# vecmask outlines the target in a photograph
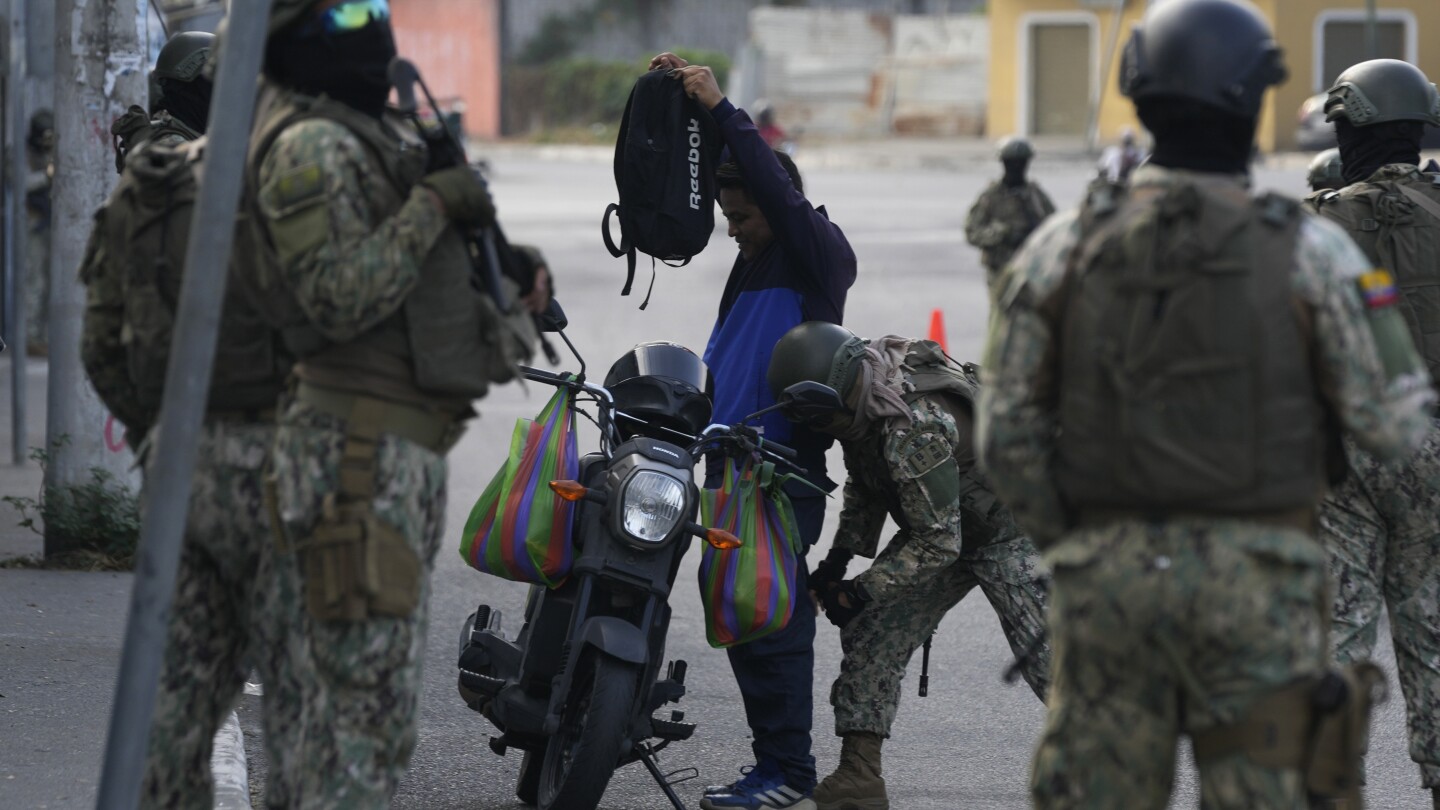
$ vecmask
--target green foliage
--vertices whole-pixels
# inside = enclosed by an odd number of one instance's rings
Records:
[[[728,55],[720,51],[684,48],[675,48],[673,52],[692,65],[702,65],[710,67],[722,92],[727,91],[727,83],[732,67],[732,61]]]
[[[21,496],[4,496],[2,500],[13,507],[21,516],[19,526],[43,535],[42,526],[64,538],[83,552],[97,553],[114,562],[115,566],[129,568],[133,563],[140,536],[140,507],[138,497],[126,486],[116,481],[112,473],[101,468],[91,467],[89,479],[79,484],[58,488],[43,487],[37,497]],[[52,453],[68,443],[69,436],[62,436],[52,443],[51,450],[32,448],[29,456],[45,470]],[[86,567],[94,567],[93,562],[87,562]]]

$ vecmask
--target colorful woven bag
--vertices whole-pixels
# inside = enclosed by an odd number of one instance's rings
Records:
[[[801,541],[791,502],[781,488],[785,477],[774,474],[774,464],[749,461],[737,472],[733,459],[726,459],[722,488],[701,492],[701,514],[705,526],[727,530],[742,540],[738,548],[723,550],[704,545],[699,570],[699,582],[709,644],[719,649],[752,641],[783,629],[792,617],[796,598],[806,598],[794,590]]]
[[[507,579],[552,587],[566,580],[572,566],[572,519],[574,504],[558,497],[547,485],[553,480],[575,479],[579,472],[575,415],[569,389],[560,388],[535,420],[518,419],[511,438],[509,457],[478,499],[467,520],[460,548],[461,556],[472,568]]]

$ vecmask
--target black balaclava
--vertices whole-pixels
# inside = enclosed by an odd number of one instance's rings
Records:
[[[373,21],[359,30],[340,33],[312,32],[302,23],[272,37],[267,46],[265,71],[272,79],[308,95],[325,95],[371,117],[380,118],[392,88],[387,73],[390,62],[397,52],[389,21]]]
[[[1383,166],[1394,164],[1406,164],[1418,166],[1420,162],[1420,146],[1424,131],[1423,123],[1415,121],[1401,121],[1385,122],[1363,127],[1354,126],[1347,118],[1340,117],[1334,123],[1342,161],[1342,176],[1348,185],[1366,180]]]
[[[1029,159],[1017,159],[1007,158],[1001,160],[1005,171],[1001,181],[1005,187],[1016,188],[1022,187],[1027,183],[1026,176],[1029,163]]]
[[[188,83],[166,78],[158,80],[164,92],[159,107],[168,112],[182,123],[196,132],[203,135],[206,129],[213,86],[209,80],[203,77],[198,77]]]
[[[1257,119],[1229,113],[1212,106],[1188,99],[1166,98],[1146,98],[1135,101],[1138,117],[1153,137],[1154,146],[1149,162],[1165,168],[1224,174],[1247,174],[1253,151]]]

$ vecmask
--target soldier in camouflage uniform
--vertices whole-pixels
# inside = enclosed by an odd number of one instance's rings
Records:
[[[992,290],[997,277],[1029,235],[1056,210],[1053,203],[1037,183],[1029,180],[1026,173],[1034,152],[1029,142],[1023,138],[1011,137],[1000,143],[999,156],[1005,171],[1002,178],[991,183],[982,193],[968,213],[965,226],[967,242],[982,250],[982,261],[987,273],[987,283]]]
[[[1420,765],[1423,786],[1431,790],[1435,808],[1440,809],[1440,585],[1440,421],[1434,420],[1421,451],[1405,466],[1387,465],[1352,442],[1345,446],[1352,473],[1326,500],[1321,513],[1321,538],[1329,554],[1334,590],[1334,646],[1338,661],[1368,659],[1376,642],[1381,614],[1388,605],[1399,676],[1408,712],[1411,757]],[[1419,68],[1397,60],[1375,60],[1356,65],[1340,75],[1326,102],[1327,117],[1336,123],[1346,187],[1312,199],[1320,214],[1345,228],[1375,266],[1390,269],[1397,281],[1406,325],[1433,378],[1440,374],[1440,303],[1433,292],[1440,281],[1440,174],[1419,171],[1420,143],[1426,125],[1440,125],[1440,95]]]
[[[275,405],[291,365],[276,336],[259,318],[233,283],[224,301],[207,411],[198,439],[194,484],[148,750],[141,805],[148,808],[208,807],[214,804],[210,764],[214,734],[240,697],[254,650],[274,642],[266,618],[274,565],[269,516],[262,497],[264,472],[275,437]],[[126,427],[127,440],[140,449],[159,414],[171,336],[170,326],[181,284],[193,192],[191,160],[198,150],[193,130],[157,131],[126,171],[97,218],[80,272],[88,292],[81,342],[81,358],[100,398]],[[209,49],[207,39],[177,37],[161,51],[161,67],[176,55],[176,44],[201,47],[188,53],[191,61],[203,64]],[[172,200],[172,206],[154,212],[139,209],[143,199]],[[195,111],[203,126],[205,109]]]
[[[1049,655],[1042,643],[1046,583],[1035,547],[1018,529],[975,466],[972,413],[977,387],[973,367],[957,368],[933,342],[891,336],[867,342],[834,323],[810,322],[791,329],[775,346],[767,378],[778,401],[787,387],[805,381],[827,385],[839,394],[835,410],[786,408],[789,418],[810,424],[842,440],[848,476],[840,522],[831,551],[809,580],[810,588],[840,632],[844,658],[830,697],[843,750],[838,769],[818,785],[812,798],[818,810],[887,810],[889,803],[881,770],[881,745],[894,722],[907,663],[952,607],[978,585],[995,609],[1012,650],[1021,659],[1026,680],[1042,700],[1047,688]],[[876,555],[885,516],[893,517],[902,530]],[[846,568],[855,554],[876,559],[866,572],[847,580]]]
[[[1338,716],[1311,708],[1327,664],[1324,555],[1315,538],[1315,509],[1336,462],[1337,426],[1381,459],[1402,458],[1425,437],[1433,394],[1393,304],[1393,288],[1337,227],[1299,211],[1297,203],[1272,194],[1252,199],[1243,179],[1264,90],[1284,79],[1285,69],[1262,14],[1244,0],[1164,0],[1150,7],[1125,53],[1122,87],[1156,141],[1151,164],[1135,172],[1130,189],[1097,187],[1081,210],[1054,217],[1031,238],[1001,281],[983,376],[978,431],[982,462],[1000,497],[1043,550],[1053,576],[1048,627],[1054,652],[1047,724],[1034,761],[1031,790],[1036,808],[1164,808],[1171,790],[1177,737],[1193,739],[1205,808],[1300,810],[1319,779],[1306,751],[1313,726]],[[1349,692],[1362,712],[1372,692],[1362,687]]]
[[[171,146],[196,140],[205,132],[213,86],[205,71],[215,39],[213,34],[202,32],[183,32],[169,39],[162,48],[150,76],[152,98],[149,111],[137,105],[132,106],[112,124],[111,132],[115,139],[117,172],[123,172],[126,157],[143,143],[152,141]]]
[[[28,235],[27,243],[25,295],[27,319],[25,336],[11,336],[17,343],[24,342],[29,354],[42,356],[47,354],[50,246],[52,214],[53,151],[55,142],[53,114],[47,109],[35,113],[29,124],[26,143],[28,173],[25,186]]]
[[[242,229],[238,277],[297,357],[292,388],[282,405],[273,459],[272,497],[277,517],[277,547],[263,608],[277,638],[255,654],[265,680],[265,731],[270,765],[267,804],[377,809],[387,807],[414,748],[430,575],[443,530],[447,452],[490,384],[512,377],[525,340],[508,325],[528,323],[528,313],[508,320],[473,283],[469,249],[460,229],[493,224],[495,211],[483,182],[469,166],[451,166],[386,115],[387,68],[396,51],[385,0],[278,0],[272,5],[265,72],[247,166],[246,198],[251,227]]]

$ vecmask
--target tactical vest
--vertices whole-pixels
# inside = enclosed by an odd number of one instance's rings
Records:
[[[1115,185],[1094,189],[1081,214],[1081,234],[1059,294],[1044,303],[1058,329],[1060,395],[1055,480],[1068,503],[1077,509],[1260,516],[1313,508],[1322,493],[1335,436],[1318,393],[1309,330],[1291,288],[1301,216],[1296,202],[1273,194],[1251,199],[1238,187],[1220,189],[1185,182],[1163,190],[1148,186],[1129,192]]]
[[[389,183],[377,184],[380,194],[366,201],[380,221],[396,214],[425,170],[425,152],[386,124],[326,98],[310,98],[267,86],[247,160],[247,183],[243,232],[250,244],[241,276],[262,312],[280,329],[287,347],[299,358],[296,376],[329,388],[381,396],[404,402],[462,407],[486,394],[489,384],[513,379],[525,342],[473,282],[469,248],[457,228],[448,228],[437,240],[422,264],[419,280],[395,314],[345,344],[330,341],[314,328],[284,279],[267,224],[279,212],[265,210],[259,196],[261,167],[270,149],[284,130],[301,121],[320,118],[341,124],[362,142],[375,167]],[[322,216],[313,227],[329,227]]]
[[[1440,174],[1430,174],[1419,181],[1403,182],[1390,181],[1359,183],[1317,198],[1316,206],[1324,215],[1342,225],[1374,264],[1391,272],[1401,292],[1400,308],[1415,346],[1424,360],[1432,379],[1440,387]]]
[[[979,392],[978,367],[971,364],[956,366],[937,343],[927,340],[914,340],[907,349],[904,364],[909,370],[906,375],[902,397],[907,404],[913,404],[920,399],[928,397],[954,416],[961,412],[972,425],[975,410],[974,402]],[[988,482],[976,466],[960,475],[960,505],[984,519],[995,506],[998,501]],[[892,516],[901,515],[899,492],[888,475],[883,477],[886,502]],[[882,432],[878,441],[886,441]]]
[[[145,143],[164,139],[168,136],[175,136],[187,142],[196,140],[202,136],[167,112],[162,111],[152,118],[143,107],[131,105],[125,114],[116,119],[111,128],[113,143],[116,155],[116,170],[123,174],[126,158]]]
[[[147,426],[156,420],[161,404],[193,209],[202,170],[205,139],[172,147],[148,142],[132,155],[114,192],[96,215],[97,248],[88,252],[80,273],[87,286],[119,292],[124,324],[118,339],[100,336],[100,345],[122,345],[129,378],[135,389],[135,404]],[[237,288],[224,297],[208,401],[210,412],[273,410],[291,363],[276,336]],[[119,358],[100,358],[100,362],[114,362]],[[103,276],[118,283],[104,284]],[[86,358],[88,367],[98,358]]]

